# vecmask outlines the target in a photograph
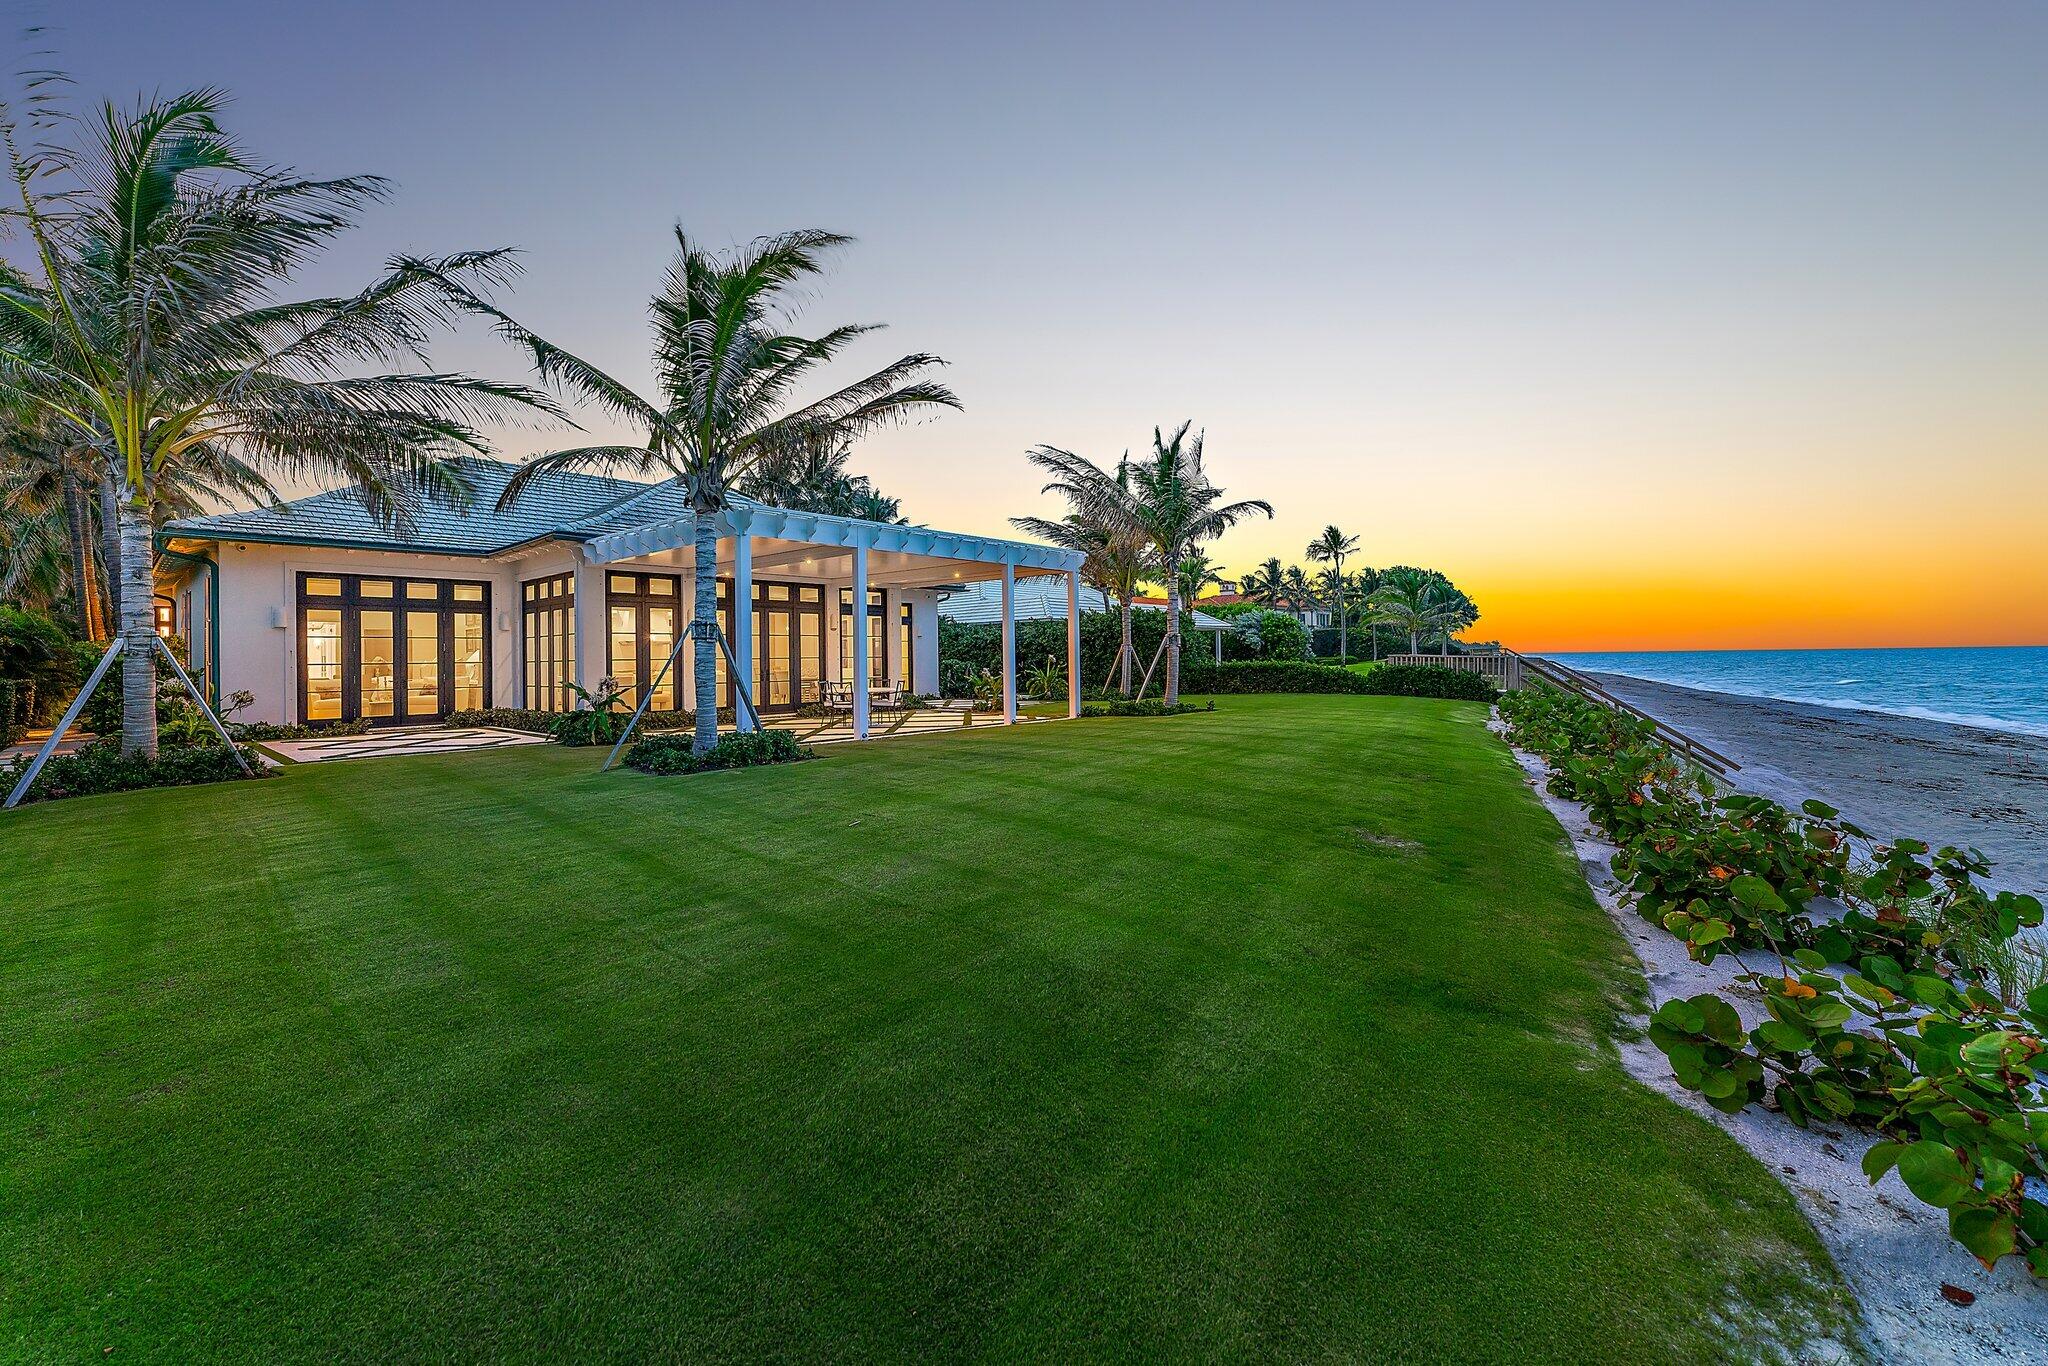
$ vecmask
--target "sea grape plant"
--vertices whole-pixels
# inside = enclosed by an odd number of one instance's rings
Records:
[[[1982,853],[1903,838],[1880,844],[1824,803],[1808,800],[1796,812],[1765,797],[1721,793],[1634,719],[1556,690],[1536,689],[1503,697],[1499,707],[1515,743],[1546,760],[1552,790],[1582,802],[1619,849],[1613,864],[1636,911],[1681,939],[1699,962],[1738,951],[1742,981],[1762,1005],[1765,1017],[1748,1029],[1734,1004],[1712,991],[1658,1006],[1648,1032],[1680,1083],[1726,1113],[1768,1103],[1798,1125],[1849,1124],[1877,1135],[1862,1165],[1873,1183],[1894,1168],[1913,1195],[1948,1212],[1952,1236],[1988,1267],[2017,1254],[2037,1276],[2048,1276],[2048,1170],[2048,1088],[2048,984],[2036,985],[2016,1004],[1988,986],[1984,967],[1993,949],[2044,920],[2038,898],[1981,885],[1991,866]]]

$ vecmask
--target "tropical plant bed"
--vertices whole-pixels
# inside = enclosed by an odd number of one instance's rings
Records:
[[[1594,896],[1629,943],[1655,989],[1632,1023],[1644,1035],[1620,1048],[1625,1067],[1642,1083],[1713,1121],[1785,1181],[1855,1290],[1876,1361],[1996,1361],[2011,1356],[1986,1344],[2025,1345],[2030,1357],[2048,1352],[2048,1295],[2011,1259],[1994,1272],[1982,1270],[1950,1236],[1945,1211],[1919,1202],[1896,1174],[1871,1182],[1859,1162],[1865,1148],[1854,1131],[1825,1123],[1802,1128],[1754,1108],[1731,1114],[1714,1108],[1700,1092],[1682,1087],[1667,1056],[1647,1037],[1655,1009],[1703,995],[1724,996],[1734,1003],[1746,1028],[1770,1018],[1739,980],[1748,965],[1732,955],[1704,964],[1689,956],[1684,942],[1643,918],[1623,900],[1621,884],[1596,876],[1588,881]],[[1548,790],[1551,771],[1540,756],[1516,751],[1530,784],[1562,825],[1576,861],[1584,868],[1606,867],[1622,851],[1598,829],[1586,805]]]
[[[2048,987],[2029,975],[2011,976],[2002,946],[2044,918],[2038,899],[1981,885],[1990,865],[1972,850],[1940,849],[1906,837],[1879,842],[1815,799],[1794,812],[1764,797],[1722,792],[1655,738],[1647,724],[1548,688],[1505,698],[1501,709],[1512,739],[1549,763],[1552,792],[1585,803],[1591,818],[1619,847],[1612,861],[1626,904],[1679,940],[1699,964],[1728,958],[1737,987],[1662,1003],[1649,1030],[1680,1084],[1728,1114],[1767,1102],[1800,1127],[1844,1125],[1879,1137],[1862,1164],[1872,1184],[1896,1170],[1910,1194],[1946,1213],[1951,1234],[1990,1270],[2004,1257],[2048,1275],[2048,1205],[2037,1198],[2048,1175],[2048,1094],[2040,1074],[2048,1053]],[[1743,1004],[1762,1004],[1763,1019],[1744,1017]]]
[[[1683,1362],[1809,1356],[1845,1313],[1844,1290],[1790,1196],[1724,1133],[1632,1081],[1604,1041],[1617,1000],[1643,983],[1477,707],[1402,699],[1244,697],[1188,727],[978,726],[941,743],[842,745],[826,760],[697,784],[603,775],[592,751],[521,745],[442,762],[301,764],[262,784],[52,804],[0,820],[9,932],[0,942],[0,1331],[1,1355],[152,1360],[418,1358],[448,1349],[508,1358],[646,1357],[688,1342],[702,1355]]]
[[[1199,712],[1213,712],[1217,709],[1213,700],[1200,704],[1184,702],[1169,706],[1157,699],[1132,700],[1120,699],[1108,702],[1084,704],[1079,715],[1083,717],[1150,717],[1171,716]]]
[[[108,739],[93,741],[72,752],[55,755],[45,764],[22,804],[158,788],[193,786],[268,776],[270,770],[260,754],[245,746],[239,750],[250,771],[245,775],[232,753],[223,744],[163,745],[155,759],[144,756],[122,756],[118,742]],[[0,795],[10,792],[33,761],[26,756],[0,766]]]

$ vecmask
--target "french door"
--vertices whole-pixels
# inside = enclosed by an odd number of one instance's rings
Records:
[[[308,724],[367,720],[376,725],[416,724],[441,720],[452,711],[482,709],[490,699],[489,587],[486,583],[392,577],[301,573],[298,578],[299,661],[299,717]]]
[[[816,584],[756,581],[753,587],[751,699],[762,712],[787,710],[819,701],[824,649],[824,589]],[[731,634],[732,581],[720,580],[718,587],[718,608],[720,628]],[[736,706],[722,653],[718,662],[719,703],[722,709]]]

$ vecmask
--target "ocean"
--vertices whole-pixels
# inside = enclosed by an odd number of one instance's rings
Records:
[[[1560,653],[1547,656],[1576,667],[1701,689],[1966,724],[2048,737],[2048,646],[2013,647],[1756,650]]]

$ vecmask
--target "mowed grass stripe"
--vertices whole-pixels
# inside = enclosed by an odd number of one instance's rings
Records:
[[[49,804],[0,822],[9,918],[1,958],[0,1352],[29,1359],[439,1356],[1266,1355],[1485,1360],[1717,1360],[1839,1313],[1841,1288],[1784,1190],[1717,1131],[1631,1083],[1597,1042],[1633,977],[1625,951],[1476,706],[1400,699],[1231,697],[1213,714],[999,728],[828,749],[817,763],[679,779],[595,772],[602,752],[551,747],[295,767],[267,783]]]

